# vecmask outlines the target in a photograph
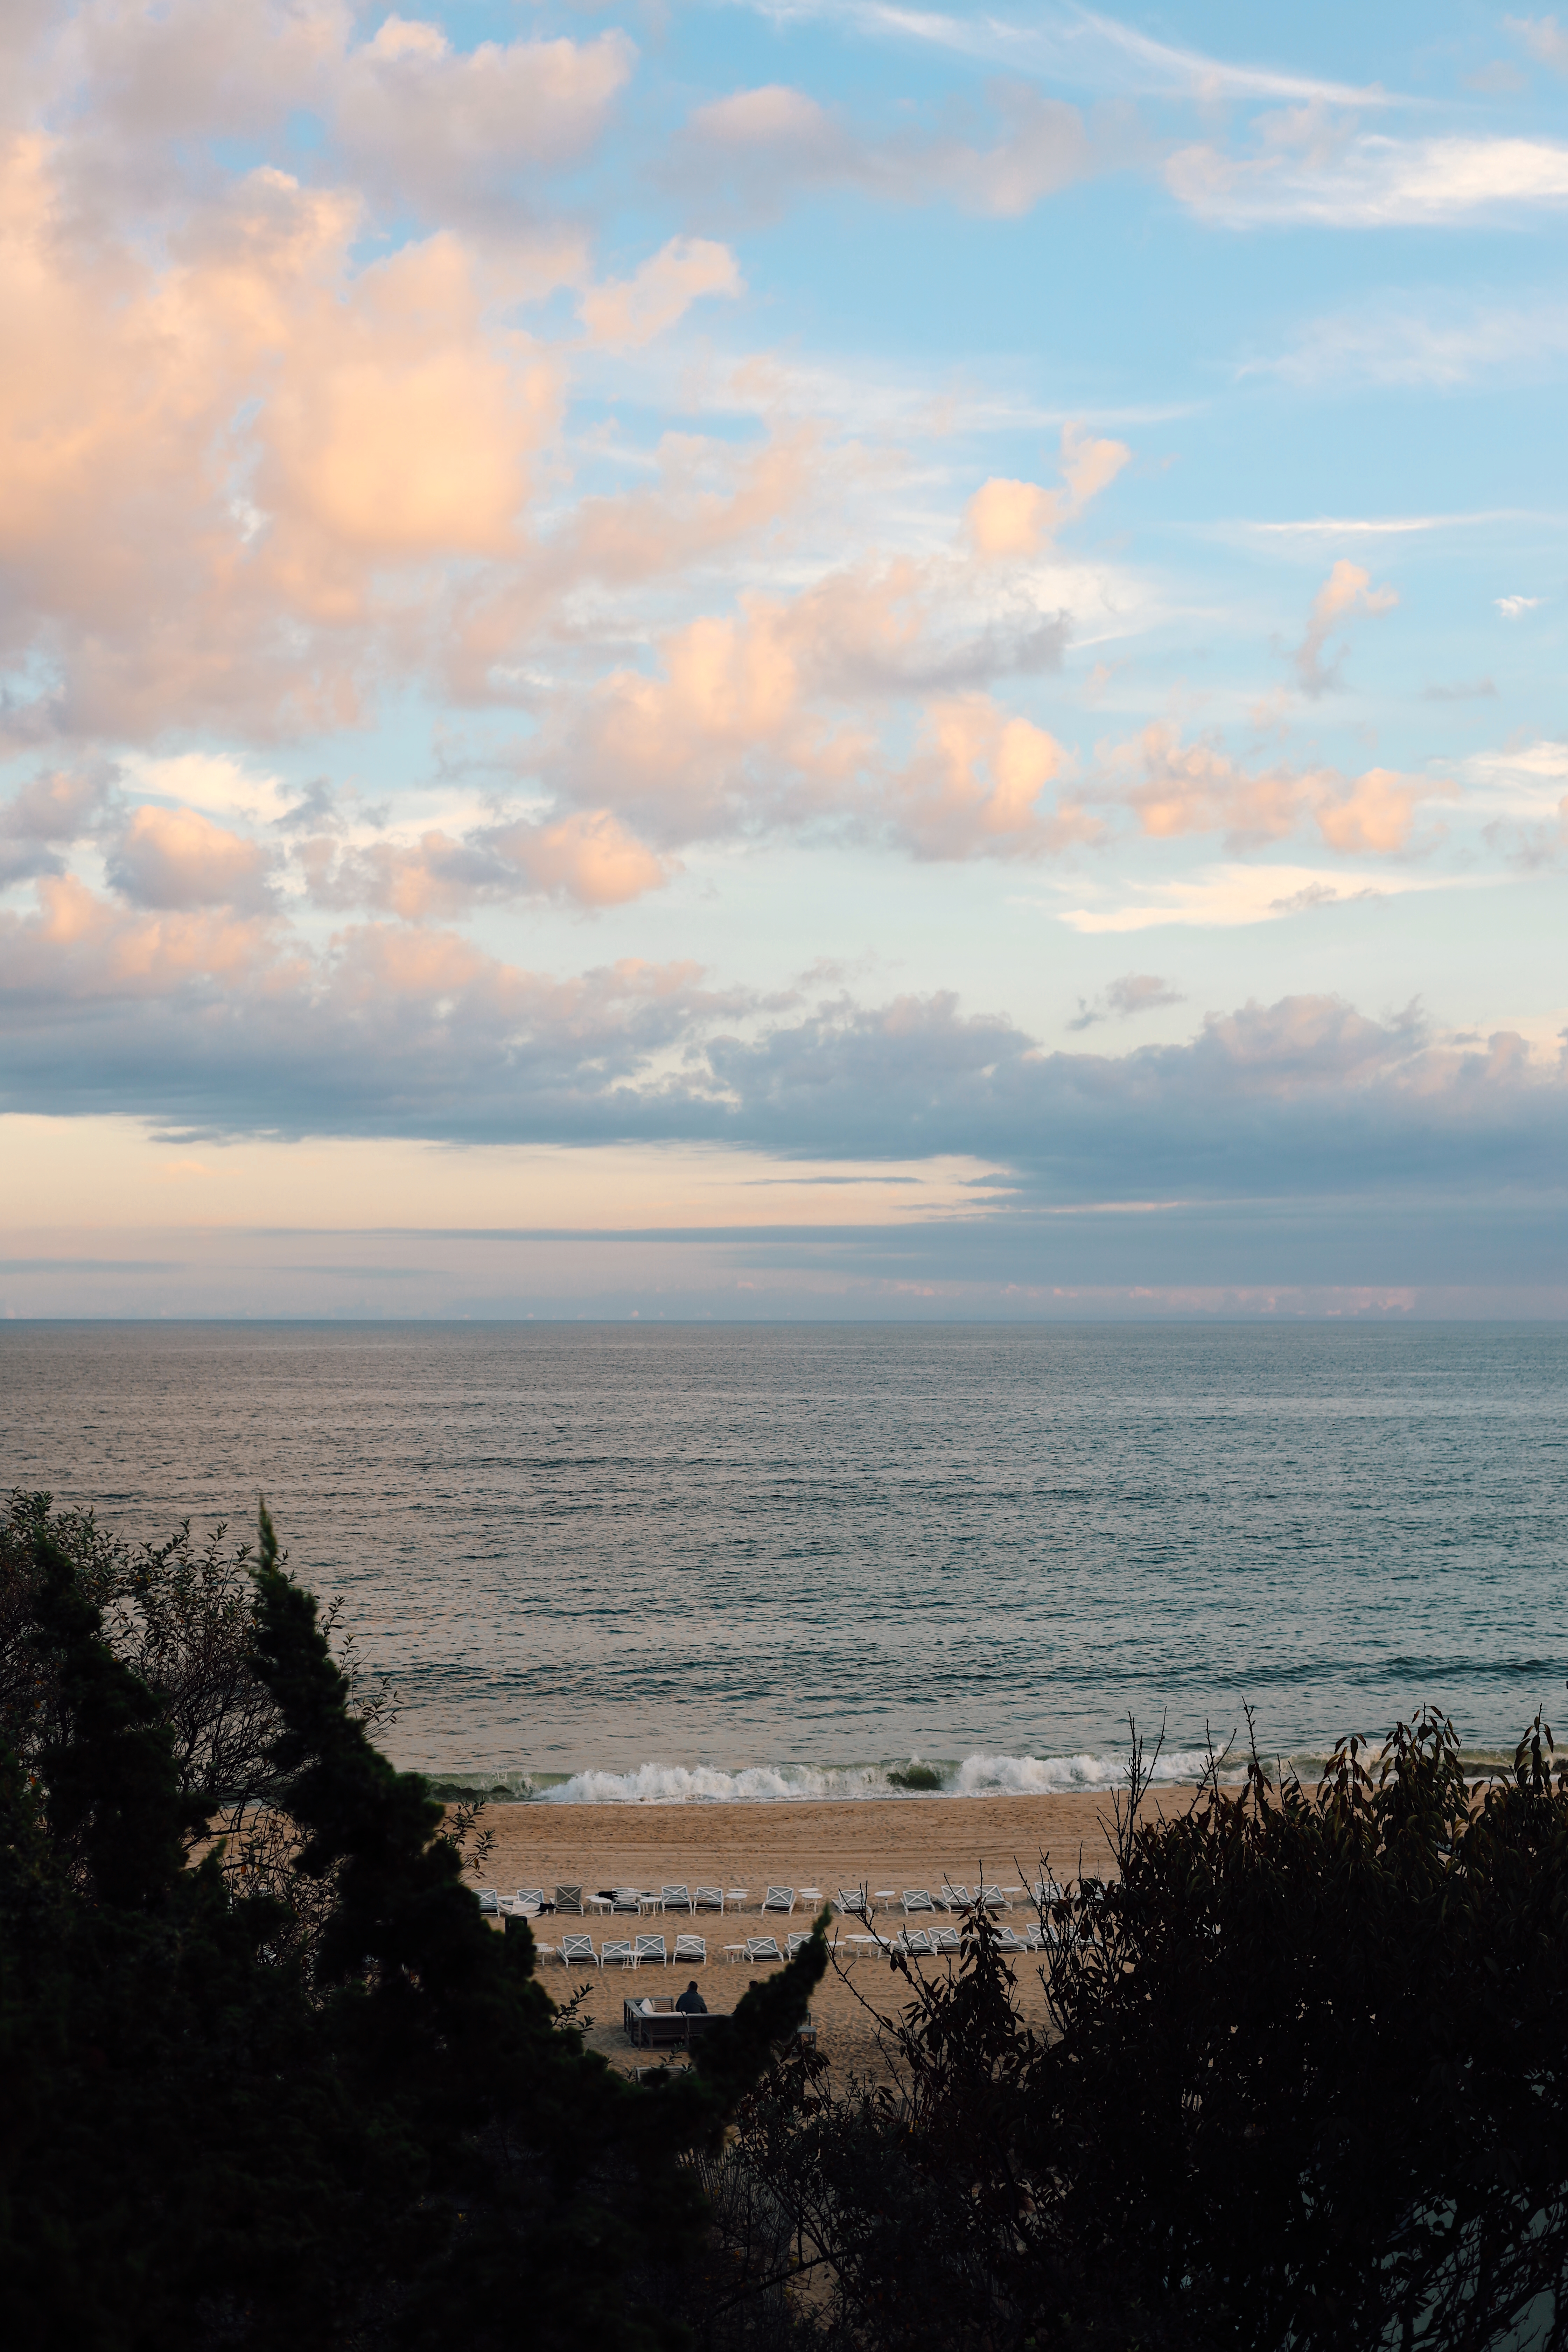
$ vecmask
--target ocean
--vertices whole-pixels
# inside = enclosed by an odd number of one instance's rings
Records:
[[[342,1607],[366,1664],[393,1676],[401,1698],[388,1749],[445,1785],[546,1801],[889,1795],[900,1779],[963,1793],[1106,1786],[1124,1769],[1130,1716],[1176,1779],[1255,1711],[1261,1747],[1310,1763],[1347,1730],[1378,1737],[1423,1701],[1447,1710],[1471,1757],[1503,1756],[1540,1703],[1555,1721],[1568,1672],[1568,1339],[1554,1327],[1212,1327],[25,1324],[0,1324],[0,1484],[48,1490],[132,1538],[161,1536],[184,1517],[247,1528],[264,1492],[297,1574]]]

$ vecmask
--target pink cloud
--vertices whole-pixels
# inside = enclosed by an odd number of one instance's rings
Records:
[[[256,911],[269,903],[268,860],[257,845],[187,809],[174,810],[147,805],[135,809],[110,857],[108,869],[113,887],[136,905],[149,908],[184,909],[218,906]]]
[[[1376,615],[1394,608],[1400,601],[1393,589],[1373,589],[1367,571],[1343,558],[1337,561],[1312,604],[1303,641],[1293,656],[1299,682],[1307,695],[1316,698],[1338,684],[1342,654],[1325,665],[1324,656],[1331,638],[1342,634],[1355,614]]]
[[[1154,721],[1131,742],[1100,753],[1105,783],[1094,795],[1121,798],[1136,813],[1142,832],[1160,840],[1208,832],[1223,833],[1230,848],[1243,849],[1282,838],[1311,823],[1330,847],[1339,851],[1395,854],[1412,847],[1417,818],[1426,803],[1458,798],[1458,787],[1450,780],[1406,775],[1374,768],[1352,781],[1328,767],[1298,771],[1281,763],[1252,772],[1210,740],[1184,744],[1170,725]]]
[[[1039,553],[1067,523],[1075,520],[1131,459],[1131,451],[1120,441],[1089,438],[1079,425],[1068,424],[1062,431],[1060,461],[1062,488],[1050,491],[1032,482],[994,477],[970,499],[965,517],[968,533],[978,554],[989,558],[1030,558]]]

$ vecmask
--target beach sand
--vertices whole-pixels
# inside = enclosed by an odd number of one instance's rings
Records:
[[[627,2042],[621,2024],[623,1995],[679,1992],[695,1974],[711,2011],[733,2009],[757,1969],[725,1961],[723,1946],[744,1936],[808,1927],[816,1905],[799,1902],[790,1918],[759,1917],[765,1888],[773,1884],[820,1889],[826,1900],[841,1887],[868,1886],[880,1928],[891,1934],[903,1921],[899,1895],[904,1887],[925,1887],[935,1896],[942,1881],[1017,1884],[1039,1877],[1042,1859],[1058,1882],[1114,1871],[1107,1832],[1112,1798],[1105,1794],[699,1805],[493,1805],[481,1817],[493,1843],[475,1880],[509,1894],[521,1887],[578,1883],[589,1893],[618,1885],[709,1884],[748,1890],[740,1912],[605,1921],[591,1916],[564,1923],[602,1939],[661,1928],[671,1947],[678,1929],[694,1929],[707,1938],[709,1958],[703,1968],[586,1970],[590,2044],[625,2070],[651,2061]],[[820,2047],[838,2075],[883,2072],[868,2001],[885,2013],[902,2006],[908,1990],[879,1956],[865,1951],[839,1974],[832,1968],[812,2000]],[[1015,1962],[1020,2005],[1031,2023],[1043,2024],[1047,2007],[1037,1959]],[[584,1979],[550,1957],[541,1960],[541,1980],[558,2000]],[[1144,1811],[1180,1811],[1194,1792],[1173,1786],[1148,1798]],[[562,1923],[546,1916],[534,1924],[541,1943],[556,1942]]]

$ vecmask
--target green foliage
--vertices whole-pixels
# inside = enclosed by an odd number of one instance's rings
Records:
[[[380,1755],[312,1598],[287,1574],[265,1512],[237,1680],[233,1621],[200,1601],[201,1565],[140,1596],[136,1656],[160,1660],[161,1685],[116,1655],[104,1617],[125,1564],[86,1522],[57,1518],[39,1496],[15,1501],[0,1538],[14,1740],[0,1751],[0,2311],[8,2347],[138,2352],[212,2346],[309,2347],[510,2343],[523,2310],[531,2344],[576,2343],[585,2328],[633,2352],[687,2344],[694,2257],[709,2234],[699,2159],[720,2146],[730,2111],[800,2017],[826,1959],[821,1941],[742,2003],[698,2070],[638,2088],[588,2052],[534,1979],[531,1937],[491,1932],[461,1882],[462,1858],[424,1783]],[[220,1848],[189,1867],[189,1843],[215,1807],[195,1786],[196,1691],[216,1658],[216,1683],[266,1734],[257,1784],[284,1827],[265,1872],[236,1874]]]

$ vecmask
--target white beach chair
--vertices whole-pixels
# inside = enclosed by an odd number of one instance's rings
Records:
[[[625,1939],[609,1939],[601,1945],[601,1965],[619,1964],[625,1967],[637,1968],[639,1957],[637,1942]]]
[[[706,1942],[703,1937],[693,1933],[679,1933],[676,1938],[673,1958],[677,1965],[685,1964],[705,1965],[707,1958]]]
[[[668,1957],[664,1935],[639,1934],[636,1940],[636,1961],[639,1966],[645,1961],[656,1961],[661,1966],[668,1965]]]
[[[1037,1906],[1055,1903],[1063,1899],[1063,1891],[1053,1878],[1047,1877],[1030,1883],[1028,1891],[1031,1901]]]
[[[570,1933],[563,1936],[560,1949],[563,1965],[569,1968],[575,1965],[601,1965],[589,1935]]]
[[[515,1910],[524,1916],[536,1916],[542,1908],[545,1900],[542,1889],[536,1887],[517,1889],[512,1900]]]
[[[987,1911],[1011,1910],[1011,1906],[1001,1886],[993,1885],[984,1886],[977,1890],[977,1899]]]
[[[641,1906],[644,1899],[640,1891],[630,1887],[617,1887],[613,1890],[612,1907],[614,1912],[640,1916]]]
[[[931,1931],[933,1936],[933,1949],[938,1956],[959,1955],[962,1949],[962,1940],[959,1929],[952,1927],[943,1927]]]
[[[901,1938],[902,1948],[909,1957],[921,1958],[936,1957],[936,1946],[933,1931],[905,1928]]]
[[[767,1889],[762,1909],[763,1913],[792,1913],[795,1904],[796,1893],[795,1888],[771,1885]]]
[[[475,1889],[477,1902],[481,1913],[487,1916],[496,1916],[499,1908],[499,1891],[492,1887]]]
[[[584,1890],[581,1885],[557,1885],[553,1891],[557,1914],[584,1916]]]
[[[792,1961],[800,1950],[812,1941],[812,1934],[808,1931],[795,1931],[788,1934],[786,1940],[786,1958]]]
[[[693,1898],[687,1885],[663,1885],[660,1891],[660,1900],[664,1910],[685,1909],[689,1916],[694,1908]]]
[[[835,1906],[842,1916],[864,1917],[867,1912],[867,1896],[864,1889],[841,1887],[837,1895]]]
[[[692,1899],[692,1911],[702,1910],[714,1910],[721,1915],[725,1906],[725,1896],[721,1887],[699,1885],[695,1888]]]
[[[1027,1953],[1031,1948],[1010,1926],[1004,1926],[995,1932],[995,1948],[1000,1953],[1009,1956],[1020,1956]]]
[[[968,1909],[972,1906],[968,1886],[943,1882],[938,1898],[942,1907],[951,1913]]]
[[[912,1915],[934,1915],[935,1906],[928,1890],[905,1888],[902,1892],[901,1901],[904,1913],[907,1917]]]
[[[746,1956],[749,1961],[759,1964],[783,1961],[784,1957],[775,1937],[750,1937],[746,1942]]]

